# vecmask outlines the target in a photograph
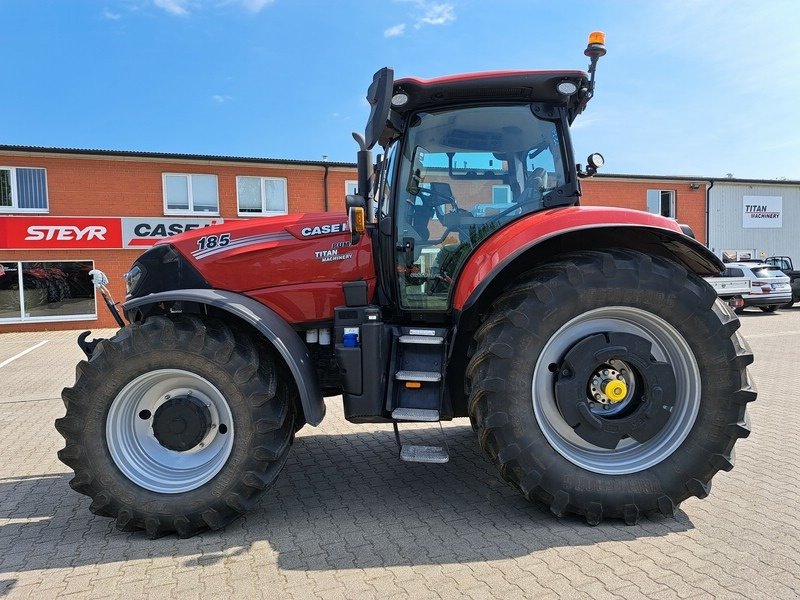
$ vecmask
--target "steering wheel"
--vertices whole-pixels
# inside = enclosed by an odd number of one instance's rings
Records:
[[[431,188],[418,188],[417,196],[421,198],[424,204],[433,207],[437,217],[441,221],[446,212],[441,207],[447,204],[451,206],[451,212],[455,212],[459,210],[456,199],[449,195]]]

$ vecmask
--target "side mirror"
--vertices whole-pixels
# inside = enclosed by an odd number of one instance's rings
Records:
[[[413,195],[418,195],[422,183],[424,183],[426,178],[426,168],[424,164],[424,160],[427,153],[426,149],[420,146],[417,146],[412,157],[412,166],[409,175],[409,179],[407,183],[406,190]]]
[[[372,83],[369,87],[366,98],[370,106],[370,113],[365,131],[365,149],[372,149],[379,140],[388,120],[393,89],[393,69],[385,66],[374,74]]]

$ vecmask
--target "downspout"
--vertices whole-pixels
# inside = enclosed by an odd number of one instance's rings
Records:
[[[324,168],[323,184],[324,190],[324,211],[327,212],[329,211],[329,201],[328,186],[328,182],[329,166],[325,163]]]
[[[710,248],[710,192],[714,185],[714,179],[709,179],[708,181],[709,185],[706,191],[706,215],[705,213],[706,221],[706,247]]]

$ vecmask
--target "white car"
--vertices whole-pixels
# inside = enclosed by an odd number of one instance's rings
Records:
[[[773,312],[780,306],[791,302],[792,294],[789,277],[782,272],[778,267],[758,262],[738,262],[726,264],[726,268],[722,275],[724,277],[747,277],[750,282],[750,291],[742,296],[744,303],[744,307],[757,307],[766,312]]]

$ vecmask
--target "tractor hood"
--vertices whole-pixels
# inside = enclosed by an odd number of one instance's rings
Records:
[[[374,289],[375,278],[370,237],[365,235],[358,244],[352,246],[345,213],[311,213],[230,221],[163,239],[136,261],[143,272],[141,280],[130,292],[133,297],[155,292],[192,287],[205,287],[244,293],[262,302],[293,323],[333,318],[333,307],[344,304],[342,282],[366,280],[370,290]]]

